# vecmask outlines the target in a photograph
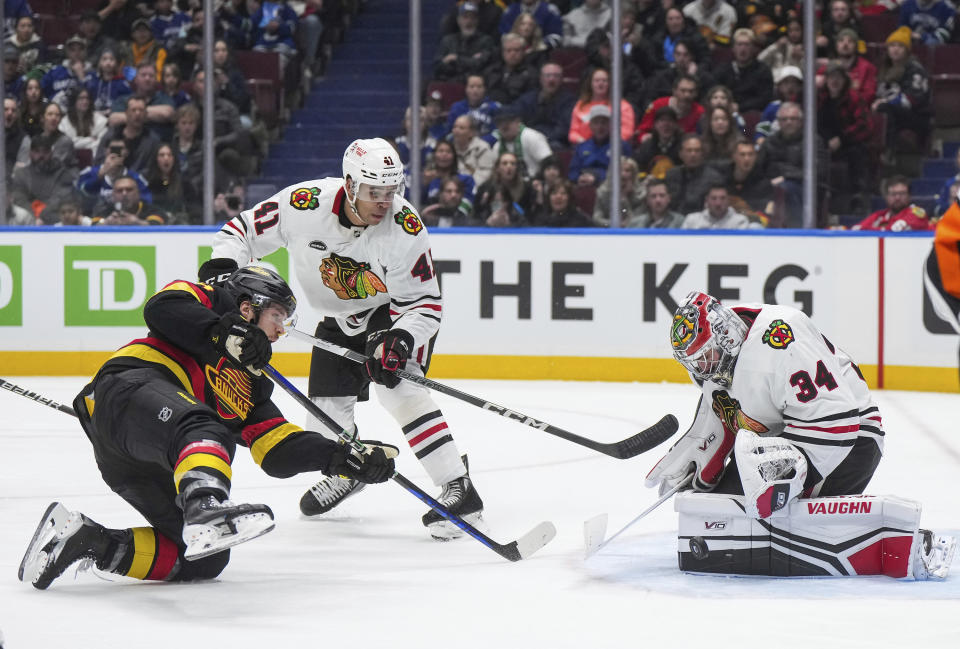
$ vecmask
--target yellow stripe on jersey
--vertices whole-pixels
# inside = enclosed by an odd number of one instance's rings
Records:
[[[156,553],[156,539],[153,528],[147,527],[136,527],[132,528],[134,544],[134,554],[131,565],[126,575],[141,580],[146,579],[153,565]]]
[[[295,424],[285,423],[256,438],[253,442],[250,448],[251,454],[255,462],[259,466],[268,452],[279,443],[285,439],[290,435],[304,430]]]
[[[197,452],[189,455],[179,462],[176,467],[174,473],[174,482],[178,494],[179,492],[179,486],[182,476],[192,469],[200,467],[209,468],[218,471],[225,476],[228,481],[232,481],[232,470],[230,465],[218,456],[206,453]]]
[[[189,394],[195,397],[192,384],[187,374],[183,369],[181,365],[161,352],[148,345],[142,344],[132,344],[124,347],[115,352],[110,358],[130,357],[161,365],[169,369],[176,377],[181,384]]]
[[[194,296],[194,298],[201,302],[203,301],[198,294],[195,286],[187,282],[177,281],[166,286],[159,291],[158,294],[167,291],[175,290],[189,293]]]

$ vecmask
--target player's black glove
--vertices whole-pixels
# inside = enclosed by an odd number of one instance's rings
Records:
[[[414,342],[412,335],[401,329],[390,329],[384,334],[363,367],[364,374],[373,382],[382,384],[389,388],[395,388],[400,382],[400,378],[394,373],[398,369],[402,369],[410,355]]]
[[[395,471],[394,457],[398,454],[398,449],[394,446],[372,441],[362,441],[367,448],[367,453],[361,454],[344,444],[338,444],[336,449],[332,452],[326,474],[331,475],[339,475],[365,483],[381,483],[391,478]]]
[[[218,350],[240,366],[248,368],[252,373],[257,374],[270,361],[272,354],[272,347],[270,341],[264,332],[257,326],[247,321],[238,312],[231,312],[222,316],[218,323],[212,329],[212,339]]]
[[[235,260],[227,258],[212,258],[202,264],[198,272],[198,278],[200,282],[212,285],[222,285],[232,273],[239,269]]]

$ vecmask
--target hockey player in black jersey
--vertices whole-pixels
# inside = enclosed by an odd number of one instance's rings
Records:
[[[21,562],[18,578],[44,590],[73,563],[139,579],[177,581],[215,578],[229,562],[229,548],[267,533],[275,526],[270,508],[262,504],[236,504],[230,501],[231,465],[237,443],[249,447],[254,460],[269,475],[283,479],[308,470],[344,476],[366,483],[385,482],[393,473],[396,448],[373,442],[362,456],[343,445],[289,423],[271,401],[273,383],[260,371],[271,359],[271,346],[291,324],[297,302],[285,281],[277,273],[258,267],[247,267],[233,273],[221,287],[176,280],[162,289],[143,307],[149,334],[118,349],[74,400],[74,408],[90,441],[104,482],[145,517],[151,526],[110,530],[56,502],[48,507]]]

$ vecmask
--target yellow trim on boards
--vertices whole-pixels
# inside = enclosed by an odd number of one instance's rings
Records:
[[[438,355],[432,359],[429,376],[434,379],[567,380],[642,382],[685,382],[689,380],[681,366],[672,359],[657,359],[597,357]],[[0,366],[5,376],[92,376],[113,352],[0,351]],[[884,389],[896,390],[944,392],[960,392],[960,376],[956,367],[888,366],[884,366]],[[277,352],[270,363],[279,371],[287,376],[304,377],[309,373],[310,353]],[[878,373],[876,365],[860,365],[869,387],[876,389]]]

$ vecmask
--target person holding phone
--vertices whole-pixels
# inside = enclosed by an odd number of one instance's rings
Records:
[[[166,213],[142,198],[136,181],[131,176],[121,176],[114,181],[110,201],[101,200],[94,210],[93,217],[93,225],[163,225],[169,221],[169,217]]]
[[[116,137],[110,139],[107,145],[107,151],[103,163],[99,165],[94,165],[82,171],[77,181],[77,187],[85,197],[85,202],[88,208],[92,208],[100,201],[112,202],[112,195],[114,183],[118,178],[126,176],[132,178],[138,187],[140,198],[148,203],[152,202],[152,196],[147,181],[141,174],[128,168],[126,162],[128,155],[126,143],[122,137]]]

